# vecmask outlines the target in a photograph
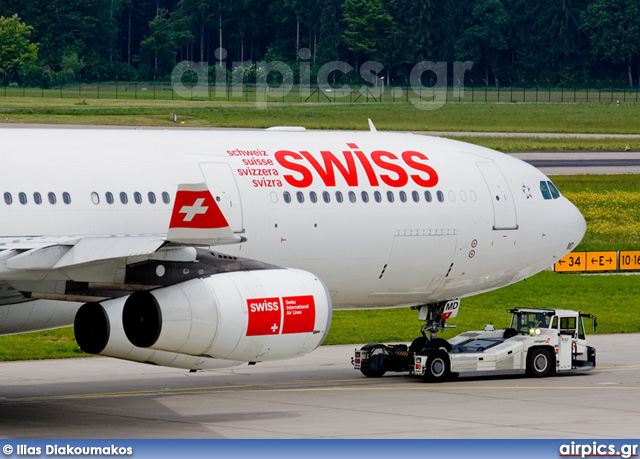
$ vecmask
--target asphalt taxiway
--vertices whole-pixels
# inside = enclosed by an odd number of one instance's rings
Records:
[[[598,368],[586,374],[555,376],[540,379],[515,377],[465,379],[439,384],[427,384],[417,378],[403,375],[369,379],[352,369],[349,359],[355,346],[324,346],[304,358],[191,374],[184,371],[100,358],[0,363],[0,438],[395,438],[636,438],[640,422],[640,334],[592,335],[589,339],[597,349]]]

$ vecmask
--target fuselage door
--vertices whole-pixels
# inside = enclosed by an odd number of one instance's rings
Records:
[[[200,167],[208,187],[219,206],[223,214],[234,232],[244,232],[243,219],[240,195],[236,180],[229,165],[224,163],[200,163]]]
[[[514,230],[518,229],[517,217],[515,203],[512,193],[504,176],[497,164],[488,162],[476,163],[481,172],[489,190],[492,202],[494,214],[494,230]]]

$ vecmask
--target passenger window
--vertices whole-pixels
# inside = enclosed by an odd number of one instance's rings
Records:
[[[128,202],[128,197],[126,193],[125,192],[121,192],[119,196],[122,204],[127,204]]]
[[[19,195],[19,200],[22,205],[26,205],[27,203],[27,196],[24,192],[20,192]]]
[[[105,194],[105,198],[108,204],[110,204],[110,205],[114,203],[114,197],[112,193],[110,192],[106,192]]]
[[[437,194],[437,198],[439,202],[444,202],[444,193],[442,191],[438,191]]]
[[[91,195],[91,200],[93,204],[98,205],[100,201],[99,194],[96,192],[92,192]]]
[[[304,203],[304,193],[300,191],[296,193],[296,196],[299,203]]]
[[[540,183],[540,189],[544,199],[547,200],[548,200],[552,199],[547,183],[548,182],[542,181]]]
[[[369,196],[367,192],[366,191],[362,191],[361,196],[362,200],[364,203],[368,203],[369,201]]]
[[[33,196],[34,198],[34,202],[38,205],[40,205],[42,202],[42,197],[40,193],[39,192],[35,192]]]
[[[318,200],[316,192],[312,191],[310,193],[310,199],[312,203],[317,203]]]
[[[471,201],[476,202],[477,200],[477,196],[476,192],[472,190],[471,192],[470,190],[470,195]]]
[[[400,199],[403,203],[406,202],[407,202],[407,196],[406,192],[402,191],[400,191],[399,195]]]
[[[380,192],[379,191],[375,191],[374,193],[374,197],[375,201],[379,203],[382,202],[382,197]]]
[[[287,191],[286,190],[283,194],[284,201],[287,203],[291,203],[291,196],[289,192]]]
[[[135,192],[134,195],[134,201],[138,204],[142,204],[142,197],[141,193],[137,192]]]
[[[387,194],[387,199],[389,203],[393,203],[395,199],[394,194],[392,191],[388,191]]]
[[[454,191],[449,191],[449,197],[451,202],[455,202],[456,200],[456,195]]]
[[[63,202],[68,205],[71,204],[71,197],[69,193],[68,192],[64,192],[62,196],[63,196]]]
[[[432,195],[430,191],[424,191],[425,199],[428,203],[432,202]]]
[[[548,183],[549,189],[554,200],[560,197],[560,194],[558,190],[555,186],[551,181],[546,182]]]
[[[148,199],[149,203],[154,204],[157,202],[156,197],[154,192],[149,192],[148,195]]]
[[[11,193],[7,192],[5,192],[4,195],[4,200],[7,205],[11,205],[13,201],[13,199]]]
[[[337,191],[336,194],[336,199],[338,203],[342,203],[343,201],[343,194],[339,191]]]
[[[462,202],[466,202],[467,200],[467,195],[465,191],[460,191],[460,197]]]
[[[55,205],[57,202],[57,198],[55,194],[56,193],[50,192],[48,194],[48,199],[50,203],[50,204]]]
[[[351,191],[350,191],[348,195],[349,195],[349,199],[351,203],[355,203],[356,201],[356,196],[355,192]]]
[[[412,194],[413,201],[417,203],[419,202],[420,196],[418,192],[417,191],[413,191]]]
[[[162,193],[162,199],[165,204],[170,204],[171,201],[169,193],[165,191],[165,192]]]
[[[326,191],[325,191],[321,194],[323,195],[323,199],[325,203],[330,203],[330,193]]]

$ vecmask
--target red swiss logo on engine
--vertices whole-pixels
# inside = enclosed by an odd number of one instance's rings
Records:
[[[247,300],[248,312],[248,324],[246,336],[259,336],[285,334],[308,333],[313,332],[315,324],[316,315],[314,297],[310,295],[278,298],[263,298]]]
[[[275,335],[280,334],[280,330],[282,321],[281,303],[279,298],[263,298],[259,299],[253,299],[247,300],[248,310],[248,326],[246,336]]]

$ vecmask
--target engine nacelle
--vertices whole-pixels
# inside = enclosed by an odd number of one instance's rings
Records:
[[[309,353],[321,344],[329,330],[332,314],[331,297],[323,282],[311,273],[292,269],[234,272],[214,275],[147,292],[136,292],[125,301],[123,312],[123,324],[126,335],[135,346],[197,356],[207,356],[219,359],[253,362],[291,358]]]
[[[122,325],[122,312],[126,298],[121,298],[101,303],[87,303],[81,307],[76,315],[74,325],[75,336],[79,346],[84,352],[138,362],[191,370],[203,370],[225,368],[239,365],[245,362],[232,361],[195,356],[135,347],[130,343],[125,334]]]

